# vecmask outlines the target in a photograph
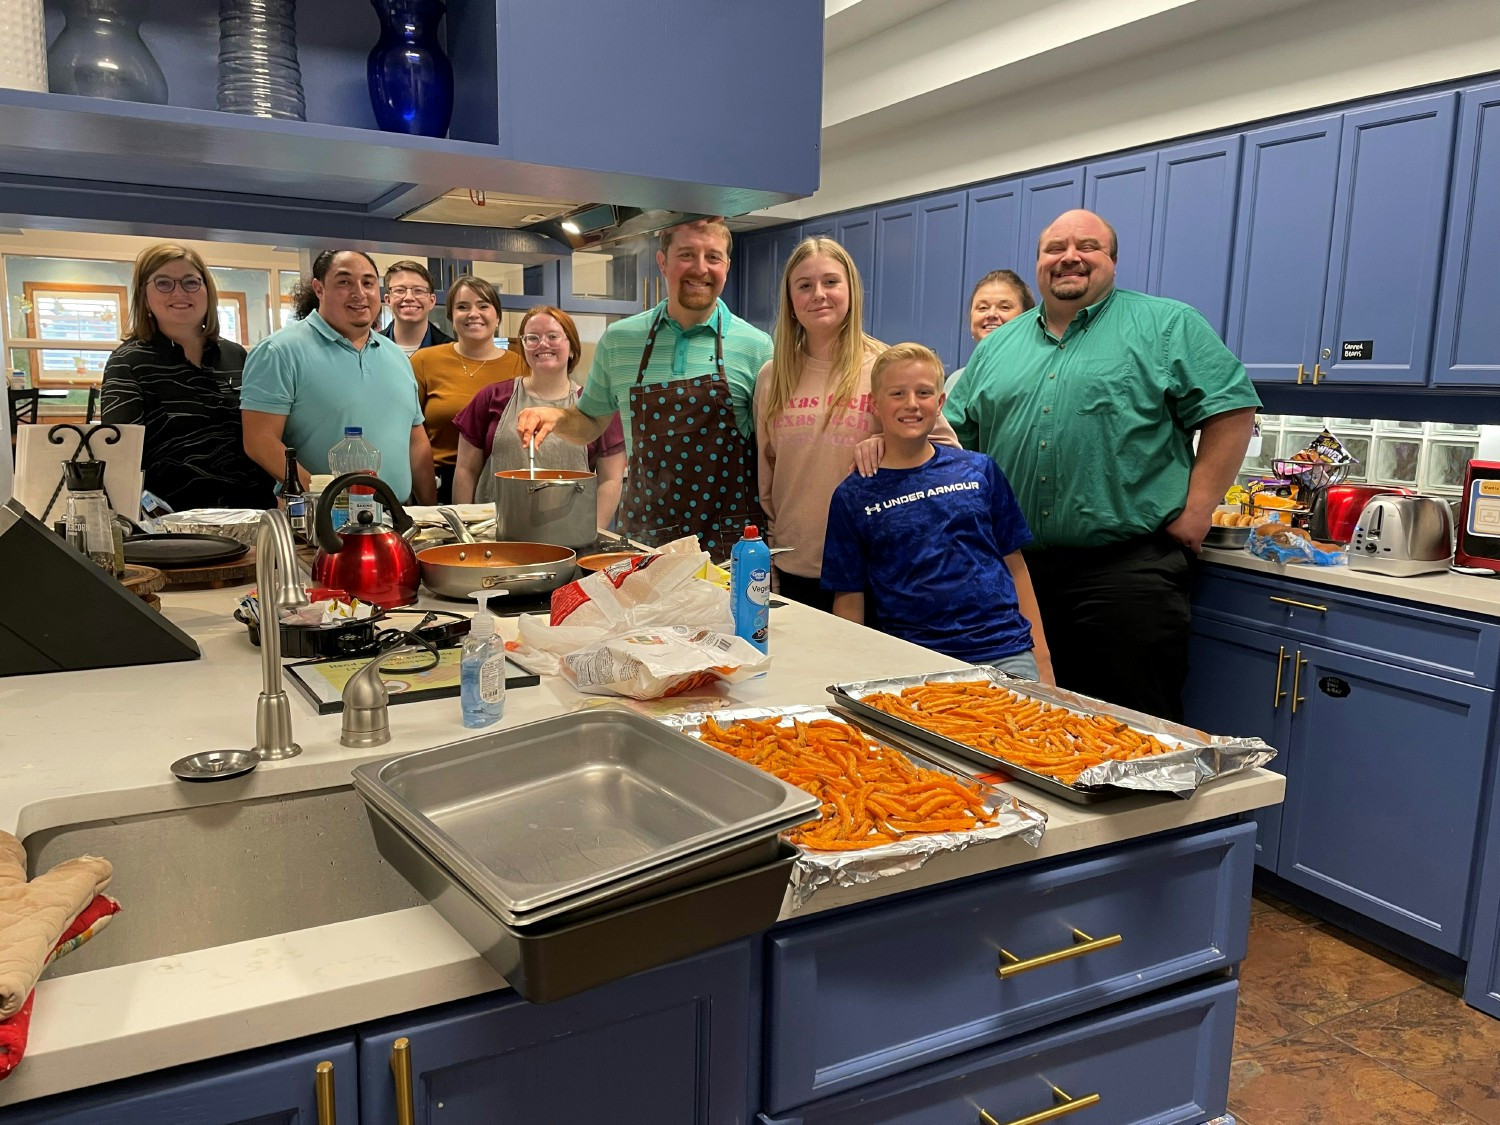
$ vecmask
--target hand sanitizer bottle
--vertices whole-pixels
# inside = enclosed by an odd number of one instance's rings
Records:
[[[463,725],[468,728],[484,728],[497,722],[503,717],[505,702],[505,654],[504,641],[497,632],[495,618],[486,605],[488,598],[505,594],[505,590],[495,591],[478,591],[469,595],[480,603],[471,620],[470,630],[463,645],[460,664],[461,680],[460,693]]]

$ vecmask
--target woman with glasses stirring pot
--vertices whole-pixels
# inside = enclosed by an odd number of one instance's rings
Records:
[[[496,346],[495,337],[499,328],[499,298],[491,283],[479,277],[465,276],[456,279],[448,292],[446,308],[458,339],[418,350],[410,357],[438,481],[437,494],[440,504],[455,499],[453,488],[458,459],[459,432],[454,425],[455,418],[486,386],[510,382],[525,372],[525,364],[518,353]]]
[[[538,306],[528,311],[519,328],[528,373],[521,378],[483,388],[454,421],[459,433],[457,472],[454,479],[454,500],[460,503],[494,501],[496,472],[528,468],[528,455],[518,436],[516,422],[519,411],[533,407],[567,408],[575,404],[581,391],[569,378],[580,360],[580,342],[575,324],[569,314],[552,306]],[[623,430],[616,414],[598,438],[583,448],[550,433],[535,447],[535,468],[592,471],[597,475],[597,526],[609,527],[618,506],[626,461]]]
[[[191,248],[175,244],[157,244],[144,249],[134,262],[128,323],[119,346],[110,354],[104,371],[101,398],[101,421],[144,426],[143,469],[144,487],[178,511],[199,508],[268,508],[274,504],[273,480],[243,452],[240,382],[247,352],[239,343],[220,337],[217,286],[199,254]]]

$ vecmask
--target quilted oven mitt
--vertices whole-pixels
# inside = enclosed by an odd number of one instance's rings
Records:
[[[87,856],[65,861],[28,883],[24,849],[14,835],[0,831],[0,1022],[16,1014],[31,992],[57,943],[71,924],[109,884],[113,873],[110,863],[103,858]]]

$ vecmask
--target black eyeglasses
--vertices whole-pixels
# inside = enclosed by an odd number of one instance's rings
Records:
[[[151,283],[156,292],[163,295],[171,294],[175,289],[180,287],[185,294],[194,294],[203,289],[204,283],[202,278],[194,276],[177,279],[161,276],[152,278]]]

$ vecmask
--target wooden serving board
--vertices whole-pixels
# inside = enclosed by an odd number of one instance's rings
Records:
[[[237,559],[222,563],[163,569],[168,589],[218,589],[249,584],[254,581],[256,552],[253,546],[247,554]]]
[[[120,578],[121,584],[136,595],[149,603],[157,600],[153,596],[167,584],[165,572],[154,568],[133,564],[126,564],[124,576]]]

